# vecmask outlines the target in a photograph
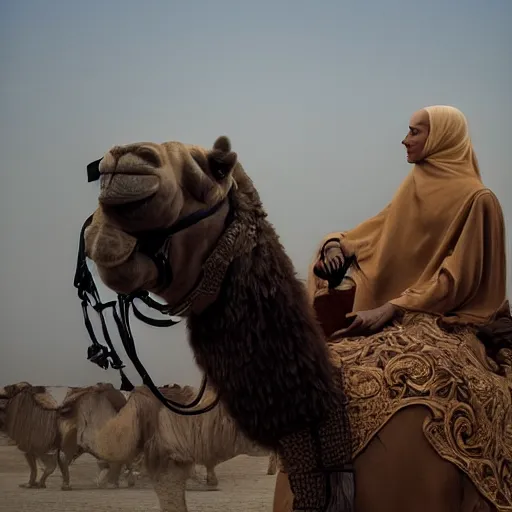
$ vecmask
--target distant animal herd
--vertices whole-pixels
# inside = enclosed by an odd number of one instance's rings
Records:
[[[107,382],[85,387],[52,387],[32,385],[25,381],[0,388],[0,430],[24,455],[30,470],[28,481],[19,485],[24,488],[45,488],[48,477],[59,467],[62,477],[62,490],[71,490],[70,465],[84,453],[96,457],[98,469],[95,479],[98,487],[119,487],[121,478],[125,479],[127,486],[133,487],[141,476],[147,476],[154,484],[163,479],[176,483],[176,499],[185,501],[186,482],[191,479],[199,481],[196,471],[196,464],[206,467],[206,489],[217,489],[218,481],[215,471],[216,466],[239,455],[269,456],[267,474],[274,475],[277,469],[277,456],[257,445],[240,432],[221,403],[205,414],[183,416],[170,412],[144,385],[129,392],[122,391]],[[182,403],[189,401],[197,395],[193,387],[174,384],[162,387],[160,391],[169,399]],[[209,403],[213,398],[211,390],[207,390],[199,404]]]

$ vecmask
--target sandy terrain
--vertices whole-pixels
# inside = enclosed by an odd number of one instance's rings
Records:
[[[91,456],[83,456],[70,467],[72,491],[64,492],[60,490],[61,478],[58,468],[47,482],[47,489],[21,489],[17,485],[27,482],[29,472],[23,456],[14,446],[0,445],[0,470],[0,512],[145,512],[159,512],[157,497],[146,479],[138,480],[134,488],[128,489],[125,481],[121,480],[120,489],[97,489],[94,482],[96,474],[96,464]],[[189,512],[256,512],[271,511],[275,477],[266,475],[268,458],[240,456],[216,467],[216,471],[219,481],[219,491],[187,491],[187,500]],[[197,468],[200,475],[203,468]]]

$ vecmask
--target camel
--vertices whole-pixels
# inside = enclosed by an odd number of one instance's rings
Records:
[[[88,452],[87,447],[77,439],[77,419],[64,418],[61,413],[69,398],[85,392],[83,388],[32,386],[26,381],[0,388],[0,427],[24,454],[30,469],[29,482],[19,487],[30,489],[39,489],[46,488],[46,482],[58,465],[62,475],[62,490],[71,490],[69,469],[69,465],[84,453]],[[115,487],[119,486],[119,468],[98,460],[98,485],[103,488],[107,483]],[[37,461],[41,464],[43,473],[39,481],[37,481],[38,468]],[[129,484],[133,479],[129,473],[127,477]]]
[[[119,480],[123,468],[123,464],[107,461],[98,456],[95,445],[95,432],[103,426],[107,421],[118,413],[126,403],[124,393],[116,389],[109,383],[99,383],[92,386],[81,388],[74,388],[69,392],[59,410],[59,419],[65,431],[72,433],[73,441],[77,447],[70,463],[83,454],[88,453],[96,458],[99,471],[96,481],[99,488],[109,486],[119,489]],[[135,476],[129,460],[126,465],[125,476],[128,486],[132,488],[135,484]]]
[[[197,394],[191,386],[181,386],[175,383],[165,385],[160,388],[163,393],[175,398],[177,394],[180,400],[192,401]],[[210,458],[205,465],[207,490],[216,490],[218,487],[218,478],[214,468],[220,463],[226,460],[223,455],[221,458]],[[274,475],[277,471],[277,454],[273,452],[269,454],[269,459],[267,467],[267,475]],[[194,464],[189,474],[189,479],[194,481],[198,484],[203,484],[197,472],[197,466],[202,464]],[[246,455],[260,457],[266,454],[266,451],[257,448],[255,452],[252,447]],[[142,468],[143,464],[143,452],[137,456],[133,465],[137,465],[137,468]],[[224,442],[223,446],[229,446],[231,441],[235,439],[236,435],[233,435],[231,440],[228,436],[224,436]],[[131,392],[123,392],[127,400]],[[209,433],[207,437],[211,436],[215,437],[216,431]],[[155,401],[153,405],[160,407],[159,403]],[[219,439],[215,438],[217,442],[221,442]],[[193,490],[198,490],[195,486]]]
[[[161,476],[173,471],[175,484],[181,489],[175,498],[180,503],[185,503],[186,481],[192,477],[195,464],[204,465],[210,473],[209,487],[215,488],[218,484],[214,470],[215,466],[238,455],[265,456],[268,452],[242,434],[231,417],[226,412],[222,405],[218,405],[203,415],[183,416],[175,414],[165,408],[154,396],[148,388],[141,386],[132,391],[127,403],[116,416],[107,421],[99,430],[94,429],[95,439],[95,453],[103,460],[120,463],[134,460],[143,453],[146,470],[161,501]],[[190,386],[160,388],[165,396],[175,401],[190,402],[196,392]],[[212,398],[211,391],[207,390],[203,402]],[[162,505],[162,510],[166,510],[166,505]]]
[[[3,428],[8,437],[14,441],[19,450],[23,452],[30,469],[30,474],[28,483],[19,486],[27,489],[45,488],[47,479],[55,470],[58,463],[62,476],[62,490],[70,490],[68,462],[65,457],[58,457],[60,450],[71,460],[77,448],[73,443],[67,444],[64,440],[70,434],[64,429],[60,429],[57,410],[60,404],[56,402],[45,386],[33,386],[26,382],[20,382],[0,389],[0,397],[6,401],[3,415],[5,419]],[[37,479],[37,463],[38,458],[45,469],[38,483]],[[61,402],[65,397],[69,388],[62,388],[60,395]]]
[[[158,143],[144,142],[112,147],[99,162],[100,202],[84,234],[86,255],[94,261],[104,284],[122,296],[147,291],[164,300],[166,313],[186,316],[189,339],[196,361],[243,433],[262,446],[276,451],[290,482],[294,510],[321,511],[413,511],[464,512],[480,509],[512,512],[512,384],[487,357],[470,327],[453,332],[445,331],[432,315],[408,313],[380,333],[363,338],[324,338],[306,291],[267,217],[254,185],[241,166],[228,138],[219,136],[211,149],[176,142]],[[189,468],[185,462],[162,462],[156,488],[163,512],[185,512],[182,481]],[[131,425],[127,420],[117,439],[132,438]],[[118,417],[127,415],[130,408],[125,406]],[[128,447],[124,456],[131,456],[134,450]]]

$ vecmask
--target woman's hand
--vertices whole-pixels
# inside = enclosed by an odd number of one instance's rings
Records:
[[[315,265],[315,274],[320,277],[326,280],[338,271],[343,266],[345,259],[341,245],[339,242],[332,241],[327,243],[324,252],[324,258],[319,258]]]
[[[330,337],[346,337],[367,336],[378,332],[396,316],[398,308],[390,303],[387,303],[382,306],[371,310],[361,311],[351,315],[354,319],[349,327],[336,332]]]

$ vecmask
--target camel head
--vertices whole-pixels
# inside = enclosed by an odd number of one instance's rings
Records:
[[[223,203],[234,183],[233,171],[237,163],[237,154],[232,152],[229,138],[222,136],[217,139],[211,149],[175,142],[159,144],[146,142],[114,147],[105,154],[99,165],[100,184],[99,205],[85,234],[86,254],[96,263],[100,276],[106,285],[118,293],[130,293],[141,290],[157,293],[171,304],[189,291],[197,279],[203,262],[222,233],[229,206]],[[164,251],[173,273],[172,283],[162,286],[157,264],[147,252],[140,250],[142,239],[150,239],[152,234],[166,232],[198,213],[209,212],[205,217],[172,234],[172,242],[164,245]]]

